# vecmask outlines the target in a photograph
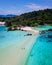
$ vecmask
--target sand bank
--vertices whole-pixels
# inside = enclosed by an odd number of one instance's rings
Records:
[[[5,22],[1,22],[0,20],[0,25],[5,25]]]
[[[35,33],[39,33],[39,30],[32,29],[34,28],[32,27],[21,27],[21,31],[22,30],[30,31]]]
[[[36,32],[38,31],[31,29],[33,28],[27,27],[25,28],[23,28],[23,30],[32,31],[32,33],[33,31],[32,36],[25,36],[24,40],[20,41],[19,45],[16,43],[15,43],[12,45],[1,50],[0,51],[0,65],[26,65],[26,62],[28,58],[30,52],[32,48],[35,43],[35,41],[39,32],[40,31]],[[20,43],[21,43],[21,44],[20,45]]]

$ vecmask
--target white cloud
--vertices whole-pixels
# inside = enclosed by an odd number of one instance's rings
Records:
[[[22,7],[17,7],[11,6],[7,8],[5,8],[5,9],[0,7],[0,14],[4,14],[5,15],[10,14],[14,14],[19,15],[23,13],[30,12],[35,10],[39,10],[49,8],[50,8],[52,7],[40,5],[31,3],[26,5],[25,5]]]
[[[26,7],[32,10],[37,10],[49,8],[52,8],[48,6],[43,6],[36,4],[31,4],[33,3],[26,5]]]

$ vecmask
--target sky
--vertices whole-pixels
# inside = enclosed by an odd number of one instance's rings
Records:
[[[35,10],[35,11],[49,8],[51,9],[52,7],[52,0],[0,0],[0,15],[4,15],[11,14],[19,15],[23,13],[30,12]]]

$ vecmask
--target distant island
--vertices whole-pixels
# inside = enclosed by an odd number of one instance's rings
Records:
[[[0,15],[0,18],[8,18],[16,16],[17,15],[12,14],[8,14],[6,15]]]
[[[12,26],[29,26],[33,27],[31,26],[44,25],[52,25],[52,9],[46,9],[42,10],[36,11],[26,13],[19,15],[16,16],[14,15],[15,16],[11,15],[12,16],[8,15],[10,16],[6,15],[9,17],[5,17],[3,16],[4,17],[0,16],[0,21],[4,22],[2,21],[6,22],[6,25],[7,27]]]

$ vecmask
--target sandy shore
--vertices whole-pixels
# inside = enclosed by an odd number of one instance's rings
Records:
[[[5,25],[5,22],[1,22],[0,20],[0,25]]]
[[[21,41],[23,42],[20,41],[21,44],[17,45],[17,42],[15,45],[15,43],[12,45],[4,49],[1,50],[3,51],[0,51],[1,52],[0,57],[0,65],[26,65],[27,60],[30,52],[35,42],[34,41],[36,40],[37,36],[39,33],[39,31],[34,30],[30,27],[26,27],[24,28],[20,28],[24,30],[33,32],[32,35],[33,36],[27,36],[24,38],[25,39]]]
[[[32,27],[21,27],[21,31],[22,30],[30,31],[35,33],[39,33],[39,30],[32,29],[34,28]]]

